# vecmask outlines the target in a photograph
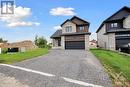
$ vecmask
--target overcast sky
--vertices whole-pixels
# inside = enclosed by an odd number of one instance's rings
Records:
[[[6,17],[8,16],[0,16],[0,37],[1,37],[9,41],[9,42],[13,42],[25,40],[34,40],[34,38],[36,35],[41,36],[43,36],[49,40],[49,38],[59,27],[59,25],[63,23],[66,19],[70,18],[75,15],[91,23],[89,31],[92,32],[91,39],[96,39],[96,35],[95,32],[103,20],[104,20],[117,11],[124,6],[126,6],[130,7],[130,0],[15,0],[15,14],[12,16]]]

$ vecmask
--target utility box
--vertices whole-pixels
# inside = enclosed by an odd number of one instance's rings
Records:
[[[0,54],[2,54],[2,48],[0,48]]]
[[[26,50],[26,48],[25,47],[21,47],[20,50],[21,52],[25,52]]]

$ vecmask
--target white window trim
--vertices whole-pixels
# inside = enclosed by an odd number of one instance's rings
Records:
[[[66,26],[65,31],[66,32],[72,32],[72,26]]]
[[[79,29],[81,31],[82,31],[86,28],[84,26],[80,26]]]
[[[111,23],[111,28],[117,28],[118,27],[118,23]]]

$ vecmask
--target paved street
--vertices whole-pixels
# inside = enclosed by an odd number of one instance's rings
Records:
[[[27,85],[30,87],[103,87],[112,87],[111,84],[111,82],[108,76],[104,71],[103,67],[102,66],[96,58],[89,52],[82,50],[51,50],[50,53],[44,56],[41,56],[41,57],[28,60],[18,63],[11,65],[0,65],[0,73],[2,73],[6,76],[13,77],[23,84]]]

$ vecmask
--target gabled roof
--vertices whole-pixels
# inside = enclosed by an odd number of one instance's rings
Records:
[[[62,31],[63,30],[58,30],[50,37],[53,38],[61,37]]]
[[[125,6],[119,10],[111,16],[104,21],[118,20],[125,18],[130,14],[130,8],[126,6]],[[121,13],[119,12],[123,11],[125,12]],[[117,17],[116,15],[119,13],[120,13]],[[113,17],[114,17],[114,18],[113,19]]]
[[[60,25],[62,26],[67,22],[69,21],[77,25],[82,25],[77,22],[73,20],[76,19],[77,19],[85,23],[82,24],[84,25],[85,24],[89,25],[90,23],[76,16],[74,16],[70,19],[68,19]]]
[[[130,15],[130,8],[126,6],[125,6],[119,10],[111,16],[102,22],[102,23],[96,32],[96,33],[103,27],[104,23],[116,20],[123,20],[125,18],[129,15]],[[118,15],[117,16],[117,14],[118,14]]]
[[[77,22],[73,20],[76,19],[77,19],[83,22],[85,23],[83,24],[90,24],[90,23],[76,16],[75,16],[70,19],[70,20],[76,24],[79,25],[81,25]]]
[[[68,22],[69,21],[77,25],[88,25],[89,27],[90,23],[76,16],[72,17],[71,19],[67,19],[66,21],[61,24],[62,27],[66,22]],[[50,37],[53,38],[57,38],[62,36],[63,35],[73,35],[86,34],[90,34],[88,35],[92,34],[90,32],[80,33],[82,32],[78,33],[68,33],[70,34],[66,33],[62,34],[62,30],[58,30]],[[78,20],[79,21],[80,21],[80,23],[78,22],[77,21]],[[77,19],[76,21],[75,18],[76,19]]]
[[[88,42],[97,43],[97,40],[94,39]]]
[[[61,26],[63,26],[66,22],[70,21],[70,19],[68,19],[62,23]]]

